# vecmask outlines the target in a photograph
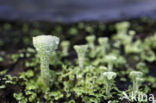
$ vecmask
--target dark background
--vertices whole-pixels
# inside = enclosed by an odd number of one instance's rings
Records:
[[[125,19],[130,18],[135,18],[145,16],[156,20],[156,0],[0,0],[0,19],[10,20],[27,21],[37,21],[35,20],[44,21],[51,21],[55,22],[57,21],[66,22],[87,21],[108,21]]]

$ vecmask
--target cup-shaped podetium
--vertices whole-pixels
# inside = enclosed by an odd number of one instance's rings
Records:
[[[87,42],[89,50],[90,50],[89,55],[92,59],[93,58],[95,57],[97,53],[95,44],[96,36],[94,35],[90,35],[85,38]]]
[[[99,48],[100,52],[100,55],[104,56],[106,53],[106,52],[110,47],[109,42],[108,44],[109,39],[106,37],[100,37],[99,39],[98,37],[98,42],[100,46],[100,50]]]
[[[80,68],[83,68],[84,66],[85,55],[87,51],[88,47],[88,45],[75,45],[74,48],[78,56],[78,60]]]
[[[94,43],[96,38],[95,35],[90,35],[86,37],[86,39],[88,43],[89,48],[91,48],[91,50],[94,50],[95,46],[94,48]]]
[[[130,25],[130,23],[126,21],[120,23],[117,23],[115,26],[117,30],[118,34],[121,33],[125,34],[128,29]]]
[[[68,51],[70,44],[70,42],[68,41],[63,41],[61,42],[62,54],[64,56],[68,56]]]
[[[110,55],[106,55],[104,59],[106,60],[104,60],[108,65],[108,71],[112,71],[114,63],[117,59],[116,55],[112,54],[108,54]]]
[[[55,36],[47,35],[41,35],[39,36],[33,37],[33,44],[35,48],[39,55],[40,59],[40,64],[41,74],[39,78],[39,80],[40,84],[41,84],[46,87],[50,85],[51,76],[49,68],[49,63],[50,57],[52,54],[53,51],[54,53],[57,48],[59,43],[59,38]]]
[[[112,88],[114,81],[115,77],[116,79],[117,74],[114,72],[104,72],[103,75],[105,79],[106,91],[106,95],[109,95],[107,96],[111,95],[110,92]]]
[[[143,77],[142,79],[143,73],[139,71],[131,71],[129,75],[133,83],[133,93],[135,93],[139,91],[139,88],[142,82],[143,82]]]
[[[99,44],[104,46],[105,45],[108,43],[108,38],[106,37],[100,37],[99,39],[98,37],[98,42]]]

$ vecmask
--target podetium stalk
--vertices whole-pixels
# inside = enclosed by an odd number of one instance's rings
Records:
[[[52,54],[53,51],[54,53],[57,48],[59,43],[59,38],[55,36],[47,35],[43,35],[39,36],[33,37],[33,44],[38,53],[38,54],[40,58],[40,69],[41,69],[40,73],[41,73],[39,78],[38,83],[43,86],[43,88],[49,87],[51,83],[51,76],[49,68],[49,63],[50,57]]]
[[[75,45],[74,48],[78,56],[78,60],[80,68],[82,68],[83,70],[84,66],[85,54],[86,54],[88,47],[88,45]]]
[[[106,51],[110,48],[109,41],[108,43],[109,39],[106,37],[100,37],[99,39],[98,37],[98,42],[100,46],[98,47],[100,47],[99,51],[100,49],[99,54],[100,56],[104,56],[106,53]]]

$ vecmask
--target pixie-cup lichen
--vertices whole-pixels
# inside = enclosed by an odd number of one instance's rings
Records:
[[[104,72],[103,75],[105,79],[106,93],[107,96],[110,96],[111,95],[110,92],[111,91],[114,80],[116,78],[117,74],[114,72]]]
[[[101,54],[102,56],[106,54],[106,52],[109,48],[109,45],[108,40],[110,40],[106,37],[100,37],[99,39],[98,37],[98,42],[100,45],[100,50],[99,48],[100,52],[100,56]]]
[[[86,53],[88,48],[88,45],[75,45],[74,48],[78,56],[79,67],[82,68],[84,68],[84,64],[85,56]]]
[[[128,29],[130,25],[130,23],[126,21],[123,21],[125,22],[118,23],[114,26],[116,27],[118,33],[124,33],[125,34]]]
[[[105,56],[105,59],[104,57],[106,64],[107,62],[108,67],[108,71],[112,71],[113,67],[114,64],[117,59],[116,55],[112,54],[108,54],[110,55]]]
[[[88,47],[90,51],[89,56],[92,58],[94,58],[96,55],[95,47],[96,49],[95,42],[96,38],[95,35],[90,35],[86,37],[86,42],[87,40]]]
[[[95,35],[89,35],[91,36],[87,36],[86,39],[88,43],[89,48],[91,48],[91,50],[94,50],[95,46],[94,43],[96,38]]]
[[[63,57],[64,56],[68,56],[68,51],[70,44],[70,42],[68,41],[63,41],[61,42],[62,52]]]
[[[55,36],[47,35],[43,35],[39,36],[33,37],[33,44],[36,50],[37,51],[40,58],[40,67],[41,71],[40,72],[41,74],[38,81],[40,82],[38,83],[45,87],[48,87],[51,83],[51,76],[49,68],[49,64],[50,56],[52,55],[52,51],[53,52],[57,49],[59,42],[59,38]]]
[[[143,77],[143,73],[138,71],[131,71],[133,72],[129,72],[131,73],[129,74],[131,79],[133,82],[133,93],[137,93],[139,90],[139,88],[142,82],[143,82],[142,75]]]

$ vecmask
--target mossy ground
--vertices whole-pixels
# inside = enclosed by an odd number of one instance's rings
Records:
[[[0,91],[0,103],[16,103],[19,101],[22,103],[32,102],[33,103],[48,103],[52,102],[57,103],[90,103],[94,102],[99,103],[107,103],[110,99],[112,102],[110,103],[127,103],[126,101],[122,101],[119,99],[122,91],[126,91],[132,83],[128,75],[131,70],[143,71],[145,80],[141,86],[140,90],[147,94],[151,93],[156,95],[156,59],[149,60],[146,58],[142,58],[140,55],[142,51],[137,53],[133,53],[126,54],[124,49],[124,45],[120,45],[119,48],[113,46],[114,41],[116,41],[112,36],[117,35],[117,30],[115,24],[120,22],[103,23],[101,22],[81,22],[69,24],[56,23],[38,22],[29,23],[27,22],[23,22],[1,21],[0,26]],[[86,68],[82,71],[77,65],[77,57],[76,53],[73,48],[74,45],[79,44],[86,44],[85,36],[94,35],[97,37],[95,38],[104,37],[109,37],[109,43],[108,43],[111,47],[106,54],[114,53],[118,55],[118,58],[114,65],[113,71],[117,73],[117,78],[115,79],[115,83],[114,87],[111,92],[113,97],[109,98],[104,96],[105,94],[104,84],[99,80],[102,70],[100,70],[99,66],[107,66],[106,62],[100,61],[96,56],[92,58],[88,55],[88,57],[85,63]],[[62,48],[59,46],[57,53],[52,55],[50,68],[52,73],[52,77],[53,83],[50,89],[42,91],[36,82],[40,72],[39,64],[39,60],[35,50],[32,45],[32,37],[43,34],[55,35],[60,37],[61,41],[67,40],[70,41],[70,45],[67,56],[62,55]],[[136,34],[133,39],[133,43],[138,40],[142,41],[141,43],[148,38],[152,37],[156,31],[156,22],[149,19],[144,18],[135,19],[129,20],[130,26],[127,31],[134,30]],[[150,50],[156,55],[155,48],[149,46]],[[94,45],[99,45],[97,39]],[[87,67],[93,64],[94,67]],[[89,82],[84,85],[87,80]],[[144,44],[141,45],[144,47]]]

